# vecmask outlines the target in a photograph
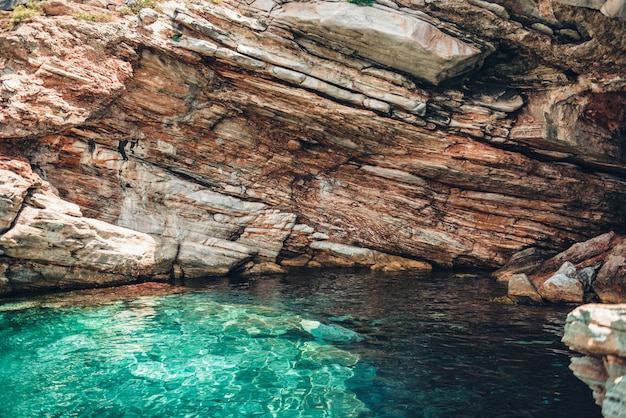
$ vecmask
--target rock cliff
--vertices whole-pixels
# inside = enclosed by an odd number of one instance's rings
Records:
[[[0,43],[0,292],[130,281],[143,277],[198,277],[207,275],[276,273],[291,267],[357,265],[386,269],[430,268],[424,261],[441,266],[500,267],[511,255],[523,249],[558,250],[611,230],[623,233],[626,223],[626,78],[624,2],[581,1],[379,0],[368,7],[342,2],[212,1],[165,2],[139,10],[138,1],[69,3],[51,0],[44,4],[45,15],[6,23]]]

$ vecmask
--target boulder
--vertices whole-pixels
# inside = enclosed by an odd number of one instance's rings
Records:
[[[598,265],[596,266],[592,266],[586,267],[578,271],[579,278],[582,284],[583,284],[583,288],[585,293],[593,291],[593,283],[595,280],[597,275],[597,271],[600,266]]]
[[[134,231],[89,218],[77,217],[53,210],[24,206],[13,227],[0,238],[0,247],[6,256],[16,259],[37,261],[69,267],[79,267],[91,270],[134,276],[161,274],[169,271],[176,252],[176,247],[147,234]]]
[[[53,16],[67,15],[71,15],[79,10],[79,8],[75,6],[70,5],[67,1],[63,0],[48,0],[42,3],[42,7],[46,15]]]
[[[575,243],[565,250],[544,261],[541,265],[540,269],[532,275],[531,279],[537,286],[537,280],[544,280],[566,262],[570,262],[580,269],[590,266],[594,266],[602,263],[605,258],[615,245],[623,239],[623,238],[612,231],[597,236],[582,242]]]
[[[604,417],[609,418],[626,418],[626,358],[614,356],[607,356],[603,359],[608,376],[606,383],[606,393],[604,401],[602,405],[602,412]]]
[[[626,305],[589,304],[578,307],[568,315],[562,340],[571,349],[587,355],[581,358],[574,357],[571,362],[570,368],[578,378],[587,384],[593,391],[594,400],[602,407],[602,415],[606,418],[626,418]]]
[[[522,272],[527,274],[529,279],[545,299],[557,301],[581,302],[578,281],[581,285],[582,291],[590,301],[597,296],[600,301],[608,303],[620,303],[626,301],[626,238],[611,231],[583,242],[576,243],[564,251],[545,260],[541,260],[543,252],[530,249],[517,253],[500,269],[495,272],[494,276],[500,280],[509,280],[515,273]]]
[[[595,304],[588,304],[579,307],[568,314],[563,338],[563,342],[572,349],[581,353],[599,356],[612,355],[626,358],[626,304],[615,305]]]
[[[626,239],[622,238],[622,240],[613,248],[604,261],[593,282],[592,287],[602,302],[609,303],[622,303],[626,302]]]
[[[144,8],[139,11],[138,17],[139,16],[140,23],[144,26],[148,26],[154,23],[158,20],[159,14],[158,12],[153,9],[149,8]]]
[[[578,378],[586,384],[592,389],[593,397],[597,404],[602,405],[606,394],[606,386],[608,375],[601,358],[588,356],[584,356],[582,357],[572,357],[569,368],[574,374]]]
[[[554,254],[554,253],[534,247],[530,247],[516,253],[500,268],[493,273],[493,276],[497,278],[500,281],[508,281],[512,276],[523,273],[529,275],[537,271],[545,260]]]
[[[524,298],[529,300],[533,302],[540,303],[543,301],[541,297],[530,280],[528,279],[527,275],[523,273],[519,273],[511,276],[508,282],[508,295],[512,297],[519,298]]]
[[[583,303],[584,290],[575,266],[569,262],[565,262],[556,273],[547,279],[544,283],[539,286],[538,291],[542,298],[551,302],[566,302]]]

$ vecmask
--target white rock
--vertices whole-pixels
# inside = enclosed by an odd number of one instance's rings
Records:
[[[570,348],[584,354],[601,355],[615,355],[626,358],[626,304],[611,305],[603,304],[588,304],[578,307],[567,316],[563,340]]]
[[[616,17],[625,20],[626,18],[626,0],[607,0],[604,4],[600,9],[603,14],[610,17]]]
[[[221,276],[227,274],[237,267],[242,265],[248,261],[254,256],[256,252],[248,247],[234,242],[218,239],[210,239],[203,243],[185,242],[181,243],[177,259],[178,263],[182,269],[185,278],[195,278],[209,276]]]
[[[269,13],[272,9],[276,7],[278,5],[272,0],[255,0],[250,6],[253,8]]]
[[[218,49],[217,45],[207,41],[185,36],[176,41],[173,41],[172,44],[201,54],[205,56],[214,56]]]
[[[328,39],[355,50],[360,56],[412,75],[435,84],[475,68],[482,63],[485,54],[478,48],[446,34],[433,25],[414,16],[392,10],[370,7],[363,7],[345,2],[301,3],[294,2],[285,4],[279,9],[275,9],[272,14],[276,21],[304,33],[308,33]]]
[[[54,211],[53,208],[40,209],[25,205],[12,229],[0,237],[0,246],[9,257],[67,266],[74,266],[92,270],[135,276],[147,274],[157,274],[169,271],[175,255],[175,248],[149,235],[88,218],[81,218]]]
[[[28,203],[33,206],[43,209],[47,209],[56,212],[76,217],[83,217],[82,213],[78,205],[61,199],[50,192],[38,192],[31,195],[28,200]]]
[[[154,23],[158,20],[159,14],[154,10],[150,8],[145,8],[140,10],[139,14],[139,18],[143,26],[146,26],[150,25]]]
[[[571,302],[582,303],[584,294],[583,286],[579,278],[574,265],[569,262],[565,262],[556,273],[539,286],[538,291],[542,298],[551,302]]]

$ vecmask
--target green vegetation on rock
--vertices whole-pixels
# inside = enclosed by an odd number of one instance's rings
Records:
[[[40,16],[44,14],[43,10],[41,6],[41,2],[27,2],[29,3],[19,5],[14,8],[11,14],[11,17],[14,23],[16,24],[26,19],[30,18],[34,16]]]
[[[142,9],[147,8],[155,9],[158,13],[162,11],[158,5],[159,0],[133,0],[124,5],[120,9],[120,14],[125,15],[130,14],[129,11],[137,15]],[[126,8],[123,13],[122,10],[123,8]]]
[[[107,13],[90,13],[83,11],[79,11],[72,16],[78,20],[83,20],[92,22],[96,22],[103,23],[112,21],[112,16]]]

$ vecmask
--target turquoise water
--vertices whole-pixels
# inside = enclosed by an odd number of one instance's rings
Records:
[[[563,321],[571,307],[539,307],[509,306],[489,302],[490,298],[502,295],[503,288],[484,276],[453,276],[449,273],[421,276],[362,273],[332,273],[245,281],[221,280],[191,283],[186,286],[145,285],[0,301],[0,417],[439,417],[456,416],[479,417],[600,417],[586,386],[573,377],[567,368],[570,354],[560,342]]]

